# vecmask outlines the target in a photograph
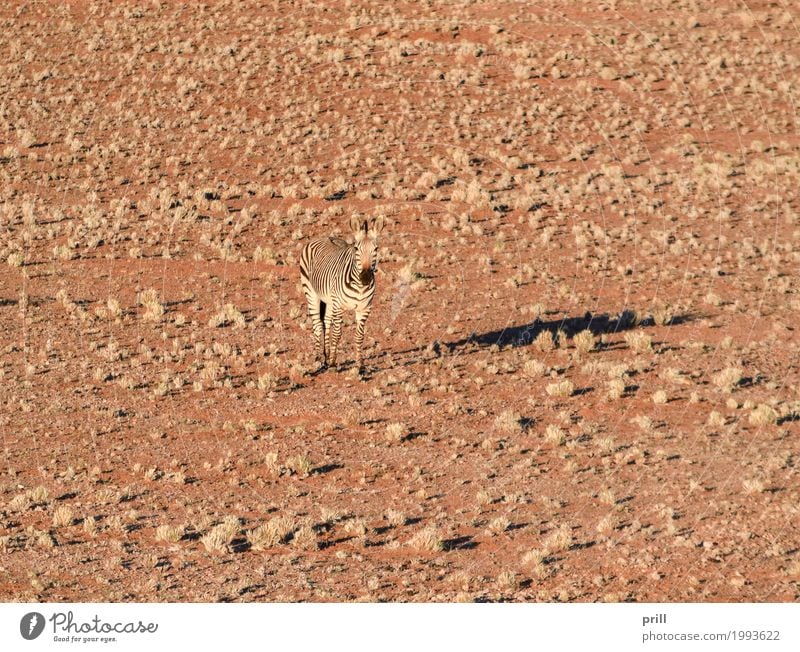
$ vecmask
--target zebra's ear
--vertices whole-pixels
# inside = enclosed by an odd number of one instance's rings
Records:
[[[372,221],[372,229],[376,234],[381,232],[384,227],[384,220],[383,216],[379,216]]]
[[[361,219],[355,215],[350,218],[349,226],[353,234],[357,234],[361,229],[362,224],[361,223]]]

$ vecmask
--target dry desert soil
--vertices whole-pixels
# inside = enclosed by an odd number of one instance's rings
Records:
[[[142,2],[5,2],[0,9],[0,572],[0,600],[13,601],[790,601],[800,600],[800,388],[798,310],[800,142],[795,101],[800,62],[796,7],[788,1],[426,2]],[[367,326],[365,379],[355,370],[353,313],[344,320],[341,368],[316,375],[298,268],[302,244],[325,234],[346,237],[352,215],[384,216],[375,302]]]

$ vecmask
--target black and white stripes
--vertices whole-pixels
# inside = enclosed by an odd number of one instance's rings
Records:
[[[349,223],[355,239],[354,245],[335,237],[320,238],[309,243],[303,248],[300,263],[301,281],[308,306],[308,312],[312,322],[316,356],[323,369],[329,365],[335,366],[340,333],[343,310],[356,310],[356,334],[357,360],[359,371],[363,371],[362,349],[365,325],[370,312],[375,288],[374,274],[377,267],[377,237],[384,225],[382,217],[367,221],[354,216]]]

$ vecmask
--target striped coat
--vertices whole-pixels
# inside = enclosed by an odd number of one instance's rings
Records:
[[[300,276],[312,325],[316,357],[321,366],[320,371],[327,367],[336,365],[337,352],[341,331],[342,313],[346,310],[354,310],[356,319],[356,335],[357,361],[359,372],[363,373],[363,340],[366,321],[369,315],[375,290],[375,272],[377,268],[377,237],[383,227],[382,216],[369,222],[353,216],[350,222],[355,244],[350,244],[340,238],[326,237],[310,241],[303,249],[300,261]]]

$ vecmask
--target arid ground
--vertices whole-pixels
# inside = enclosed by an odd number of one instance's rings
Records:
[[[800,600],[800,387],[798,313],[800,142],[795,101],[800,62],[797,8],[786,0],[604,2],[204,2],[7,2],[0,9],[0,436],[0,598],[6,601],[787,601]],[[351,215],[385,216],[375,303],[366,329],[367,379],[355,373],[353,313],[344,322],[340,369],[313,376],[312,338],[299,281],[299,250],[312,237],[347,233]]]

